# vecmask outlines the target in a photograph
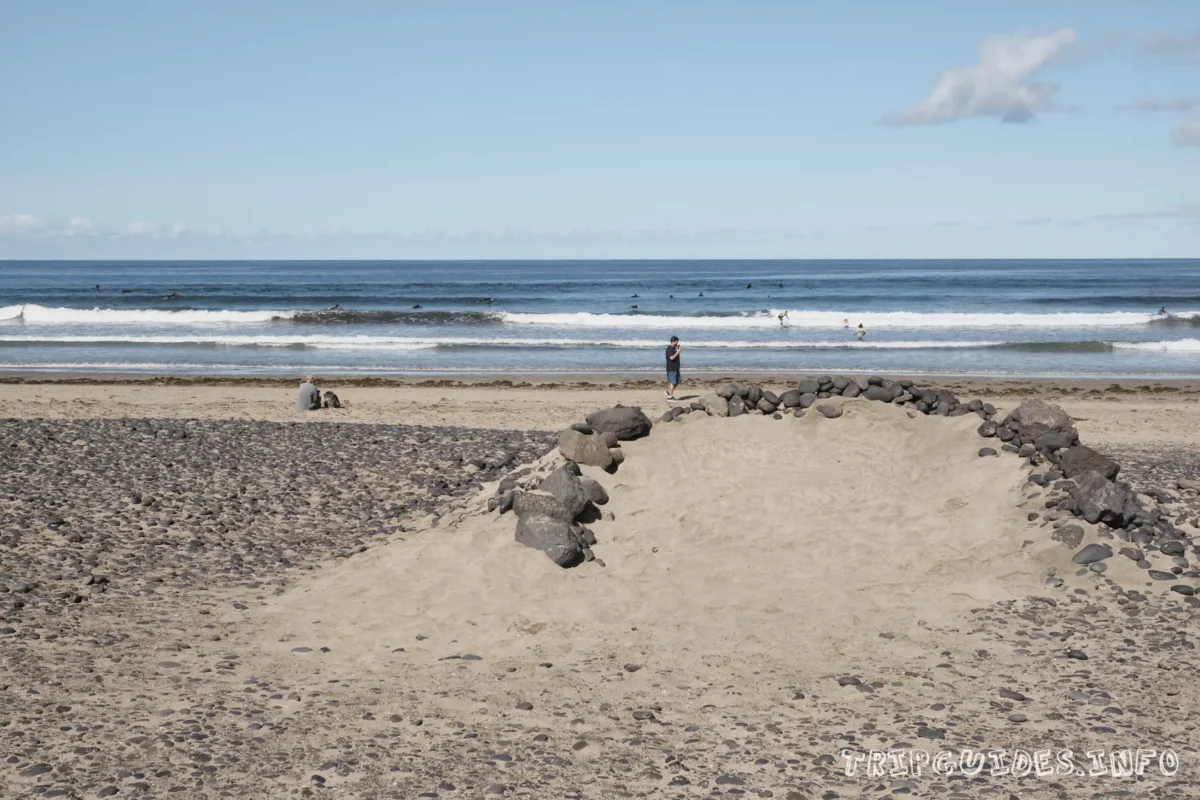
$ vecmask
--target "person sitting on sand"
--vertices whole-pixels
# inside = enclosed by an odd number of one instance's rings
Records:
[[[680,354],[681,346],[677,336],[672,336],[666,350],[667,389],[666,393],[668,401],[675,402],[674,391],[680,382]]]
[[[308,411],[311,410],[318,410],[322,407],[321,400],[320,390],[316,387],[312,376],[306,376],[300,385],[296,401],[296,409]]]
[[[855,334],[855,339],[860,342],[864,340],[866,333],[864,325],[861,323],[859,323],[856,329]]]

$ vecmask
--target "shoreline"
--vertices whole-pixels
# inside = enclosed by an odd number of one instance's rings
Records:
[[[893,379],[909,378],[922,384],[938,387],[967,386],[996,390],[1093,391],[1166,391],[1188,393],[1200,393],[1200,375],[1192,377],[1092,377],[1032,375],[993,376],[978,374],[830,370],[826,371],[732,371],[685,374],[683,387],[711,387],[732,380],[785,385],[801,378],[826,374],[857,376],[875,375]],[[542,373],[491,373],[469,372],[454,374],[405,375],[401,374],[378,377],[334,375],[324,376],[317,370],[309,370],[325,388],[529,388],[536,387],[565,389],[628,388],[653,388],[663,384],[663,377],[657,374],[632,372],[599,373],[586,371]],[[300,376],[242,375],[198,375],[182,373],[141,373],[0,371],[0,386],[74,385],[79,386],[202,386],[289,387],[296,384]]]

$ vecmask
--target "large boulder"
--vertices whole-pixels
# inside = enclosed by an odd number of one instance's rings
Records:
[[[1050,404],[1038,399],[1033,399],[1025,401],[1010,413],[1003,423],[1015,432],[1023,442],[1036,442],[1048,433],[1058,432],[1066,435],[1068,441],[1073,444],[1078,438],[1077,430],[1069,415],[1059,406]]]
[[[745,402],[739,395],[735,395],[729,400],[728,407],[728,417],[734,417],[744,415],[746,412],[746,407]]]
[[[1134,517],[1140,509],[1137,505],[1133,494],[1129,489],[1106,478],[1099,473],[1091,472],[1078,479],[1076,485],[1071,494],[1070,509],[1090,523],[1103,523],[1114,528],[1124,528]]]
[[[772,414],[776,411],[777,406],[765,397],[761,397],[756,404],[757,409],[764,414]]]
[[[515,538],[521,544],[541,551],[562,568],[574,566],[584,561],[584,543],[569,522],[538,515],[523,517],[517,523]]]
[[[820,391],[820,382],[815,379],[808,378],[799,381],[797,388],[802,394],[806,394],[810,393],[814,395]]]
[[[571,514],[571,519],[575,519],[587,508],[589,501],[587,494],[581,482],[579,468],[574,462],[568,462],[551,473],[539,483],[539,491],[551,494]]]
[[[861,393],[861,389],[857,382],[851,381],[841,391],[842,396],[849,398],[859,397]]]
[[[514,493],[513,510],[517,517],[521,518],[530,517],[545,517],[569,523],[573,521],[575,515],[552,494],[542,491],[518,491]]]
[[[1084,445],[1076,445],[1069,448],[1062,453],[1059,466],[1066,478],[1072,478],[1090,472],[1095,472],[1110,480],[1116,479],[1121,467],[1116,462],[1100,453]]]
[[[609,449],[602,436],[594,434],[584,434],[574,429],[568,429],[559,434],[558,441],[558,449],[564,457],[575,463],[602,468],[607,468],[611,463]]]
[[[729,416],[729,401],[718,394],[704,395],[700,400],[704,410],[709,416],[724,417]]]
[[[618,406],[613,408],[595,412],[586,418],[587,424],[596,432],[602,434],[608,432],[614,433],[619,441],[635,440],[649,435],[652,427],[651,420],[644,414],[640,408]]]
[[[715,392],[717,396],[723,399],[728,400],[734,396],[735,392],[734,385],[730,382],[720,384]]]

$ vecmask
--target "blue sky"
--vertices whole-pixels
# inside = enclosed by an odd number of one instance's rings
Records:
[[[1200,4],[1193,0],[808,2],[602,1],[356,2],[207,2],[3,0],[0,17],[0,258],[1059,257],[1200,257]]]

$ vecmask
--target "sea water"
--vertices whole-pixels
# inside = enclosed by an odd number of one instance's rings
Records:
[[[0,372],[55,371],[242,375],[319,373],[325,375],[660,373],[669,336],[681,337],[683,373],[790,372],[871,372],[997,376],[1200,376],[1200,260],[1070,261],[771,261],[767,261],[105,262],[0,262]],[[860,323],[867,332],[862,342],[853,333]]]

